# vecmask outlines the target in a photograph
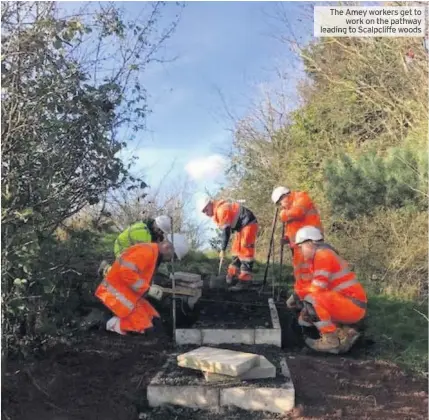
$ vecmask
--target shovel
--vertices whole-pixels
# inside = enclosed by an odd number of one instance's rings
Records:
[[[218,276],[220,276],[222,268],[223,262],[223,257],[221,257],[219,263],[218,272]]]

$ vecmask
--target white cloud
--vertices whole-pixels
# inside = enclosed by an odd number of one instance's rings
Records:
[[[189,174],[191,178],[197,181],[202,180],[210,181],[218,177],[223,174],[226,162],[225,158],[218,154],[214,154],[206,157],[198,158],[189,161],[185,166],[185,171]]]

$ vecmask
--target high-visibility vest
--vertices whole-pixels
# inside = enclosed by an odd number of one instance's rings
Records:
[[[321,222],[320,215],[317,209],[307,193],[299,191],[293,191],[284,197],[281,202],[282,209],[280,213],[280,219],[286,224],[285,231],[285,237],[289,238],[291,247],[295,244],[295,239],[297,231],[304,226],[312,226],[318,228],[323,232],[323,227]]]
[[[241,204],[237,202],[232,202],[224,200],[214,201],[213,219],[216,224],[222,229],[229,226],[232,230],[236,227],[240,214],[241,208]]]
[[[150,243],[148,244],[137,244],[127,248],[114,263],[104,279],[96,290],[95,295],[98,298],[116,315],[121,318],[128,316],[134,309],[137,301],[144,295],[149,288],[156,268],[159,254],[158,245]]]
[[[348,263],[336,253],[334,249],[329,244],[320,244],[317,248],[312,264],[312,280],[308,290],[309,294],[321,291],[335,291],[348,298],[359,307],[366,310],[367,297],[364,288],[357,279],[355,274],[349,267]],[[308,301],[307,296],[305,299]]]
[[[142,222],[136,222],[124,230],[123,232],[119,234],[115,242],[114,247],[114,252],[116,258],[126,249],[135,244],[140,243],[148,243],[152,242],[152,236],[150,231],[146,223]]]

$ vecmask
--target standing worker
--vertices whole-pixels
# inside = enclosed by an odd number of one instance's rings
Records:
[[[137,222],[131,225],[119,234],[114,244],[114,250],[115,258],[118,258],[121,253],[132,245],[139,243],[160,243],[164,241],[166,234],[171,234],[171,220],[169,216],[161,215],[153,219],[151,218]],[[98,269],[98,275],[105,276],[112,266],[107,261],[103,260]]]
[[[308,193],[300,191],[290,191],[290,189],[285,187],[276,187],[272,193],[272,200],[274,204],[281,206],[280,219],[285,224],[284,235],[282,239],[282,244],[288,244],[292,253],[292,262],[295,280],[294,288],[297,294],[300,295],[300,290],[306,288],[311,278],[310,274],[308,270],[309,266],[304,260],[299,248],[295,243],[295,238],[298,230],[304,226],[313,226],[319,229],[323,232],[323,229],[319,213]]]
[[[188,253],[189,247],[184,235],[174,234],[173,243],[166,241],[158,243],[139,243],[127,248],[115,261],[103,280],[96,290],[95,295],[108,308],[116,315],[107,321],[106,329],[124,335],[128,332],[143,333],[153,326],[153,318],[159,318],[159,314],[146,298],[151,297],[160,301],[163,293],[161,288],[156,285],[152,284],[154,274],[159,265],[163,262],[173,260],[174,253],[179,261]]]
[[[213,220],[222,231],[222,243],[221,247],[220,258],[223,259],[231,234],[236,231],[236,234],[232,246],[232,261],[228,268],[226,279],[227,284],[231,284],[236,277],[239,282],[228,290],[232,291],[240,291],[248,288],[250,279],[252,281],[252,273],[255,254],[255,246],[258,229],[258,223],[256,218],[252,211],[237,202],[222,200],[213,200],[207,197],[203,201],[200,209],[206,215],[213,218]]]
[[[298,230],[295,237],[296,246],[301,250],[304,260],[310,264],[311,279],[306,288],[299,291],[298,297],[303,303],[304,307],[300,314],[300,326],[315,326],[319,331],[321,338],[317,340],[308,338],[304,341],[312,350],[337,354],[348,351],[359,337],[359,333],[353,326],[365,317],[367,305],[367,297],[364,289],[357,279],[355,273],[351,271],[347,262],[339,256],[337,251],[331,246],[323,241],[323,236],[320,230],[312,226],[307,226]],[[290,308],[296,304],[296,296],[291,295],[287,303]]]

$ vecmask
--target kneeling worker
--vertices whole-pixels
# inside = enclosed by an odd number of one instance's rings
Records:
[[[234,278],[238,277],[238,284],[228,289],[232,291],[240,291],[248,287],[250,279],[252,281],[252,273],[255,254],[255,245],[258,229],[258,223],[256,218],[252,211],[237,202],[232,202],[224,200],[212,200],[207,197],[204,201],[201,207],[202,212],[213,219],[216,224],[222,231],[222,241],[220,258],[223,259],[232,232],[237,232],[232,245],[232,261],[228,268],[226,280],[228,284],[231,284]]]
[[[357,323],[365,317],[367,305],[367,298],[364,288],[358,281],[354,272],[350,270],[347,262],[340,257],[334,248],[323,242],[323,236],[320,230],[312,226],[307,226],[298,230],[295,240],[303,255],[304,260],[310,264],[310,272],[312,276],[306,289],[302,288],[288,299],[287,304],[289,308],[297,307],[297,300],[302,301],[304,308],[301,312],[298,322],[302,326],[316,326],[322,338],[315,340],[307,338],[306,343],[309,347],[317,351],[333,353],[338,353],[348,351],[359,337],[359,332],[350,326]]]
[[[185,237],[180,234],[174,234],[173,243],[166,241],[159,243],[144,243],[133,245],[125,250],[116,260],[95,292],[96,297],[115,314],[107,323],[106,329],[125,335],[127,331],[141,333],[153,326],[152,319],[160,316],[154,307],[145,298],[150,297],[158,300],[162,299],[162,291],[158,286],[151,284],[155,272],[160,263],[173,260],[174,253],[179,261],[188,253],[189,247]]]

